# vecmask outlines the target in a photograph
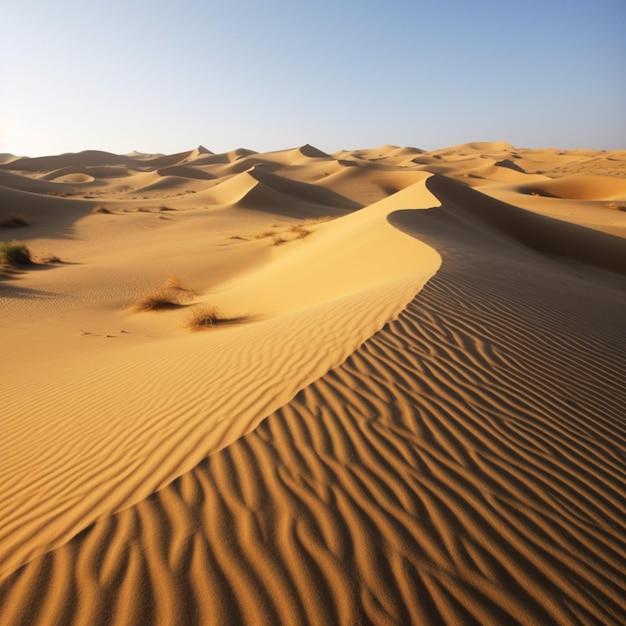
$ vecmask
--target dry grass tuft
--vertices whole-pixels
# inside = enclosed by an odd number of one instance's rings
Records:
[[[215,327],[216,325],[235,321],[234,319],[225,317],[220,309],[214,306],[205,306],[196,309],[190,313],[187,319],[186,326],[192,331],[209,329]]]
[[[27,227],[31,225],[28,221],[25,215],[20,213],[13,213],[4,218],[0,222],[0,228],[12,228]]]
[[[95,214],[112,214],[111,210],[106,207],[102,205],[98,205],[92,209],[92,213]]]
[[[159,311],[178,308],[189,302],[193,297],[193,291],[182,284],[179,278],[175,276],[171,276],[162,288],[153,291],[145,295],[136,301],[132,306],[133,310],[145,312],[152,311]]]
[[[266,230],[258,233],[254,235],[254,239],[260,239],[274,236],[275,232],[270,230]]]
[[[29,248],[23,243],[15,240],[7,243],[4,242],[0,242],[0,265],[7,267],[17,267],[32,264],[31,254]]]
[[[180,307],[183,303],[179,295],[174,290],[162,289],[150,293],[142,297],[134,303],[132,308],[136,311],[161,311]]]
[[[64,262],[60,259],[60,258],[55,255],[51,254],[44,254],[40,259],[41,262],[45,264],[60,264]]]
[[[314,225],[327,222],[336,219],[336,217],[334,216],[319,216],[321,217],[313,218],[309,218],[304,221],[304,224],[309,225]]]
[[[296,235],[298,239],[303,239],[309,235],[310,235],[312,231],[299,224],[290,226],[288,230]]]
[[[189,293],[190,294],[194,294],[193,290],[188,287],[184,285],[179,277],[175,275],[171,275],[165,283],[165,288],[177,290]]]
[[[288,240],[283,237],[279,235],[276,235],[272,237],[272,241],[271,245],[274,246],[278,246],[288,242]]]

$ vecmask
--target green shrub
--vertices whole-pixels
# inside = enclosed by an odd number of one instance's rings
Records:
[[[29,249],[24,243],[15,240],[7,243],[3,242],[0,242],[0,262],[9,266],[13,266],[28,265],[32,263],[31,255]]]

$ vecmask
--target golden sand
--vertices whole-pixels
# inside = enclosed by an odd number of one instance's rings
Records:
[[[519,150],[503,142],[468,144],[431,152],[392,146],[327,154],[311,146],[262,154],[243,149],[215,155],[203,147],[173,155],[115,155],[97,151],[38,158],[7,158],[0,166],[0,241],[20,240],[30,248],[33,265],[3,267],[0,282],[0,345],[3,357],[0,438],[0,624],[621,624],[626,610],[625,433],[626,397],[626,152]]]

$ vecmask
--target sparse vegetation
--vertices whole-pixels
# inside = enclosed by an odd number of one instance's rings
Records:
[[[302,239],[311,234],[312,231],[299,224],[294,224],[289,228],[289,232],[294,233],[298,239]]]
[[[336,219],[336,216],[319,216],[321,217],[313,218],[309,218],[304,221],[305,226],[306,225],[314,225],[327,222]]]
[[[106,207],[102,205],[99,205],[93,208],[92,213],[94,214],[112,214],[111,210]]]
[[[42,263],[47,264],[59,264],[63,262],[60,258],[55,255],[51,254],[45,254],[40,259]]]
[[[191,312],[187,319],[186,327],[193,331],[209,329],[215,327],[216,325],[235,321],[234,319],[225,317],[219,308],[214,306],[203,306],[205,307],[200,307]]]
[[[15,240],[7,243],[3,242],[0,242],[0,264],[6,266],[13,267],[26,265],[30,265],[32,262],[30,250],[28,248],[24,243]]]
[[[133,309],[137,311],[160,311],[179,307],[183,304],[179,295],[172,290],[162,289],[150,293],[142,297],[133,304]]]
[[[135,311],[149,312],[150,311],[160,311],[182,307],[193,298],[193,291],[183,285],[179,278],[175,276],[171,276],[162,288],[154,290],[135,301],[132,307]]]
[[[175,275],[171,275],[167,280],[165,284],[165,288],[177,290],[185,292],[189,294],[194,294],[193,290],[184,285],[179,277]]]
[[[254,235],[254,239],[260,239],[274,236],[275,232],[270,230],[266,230],[258,233]]]
[[[319,216],[321,217],[307,219],[301,222],[288,224],[283,221],[274,220],[268,229],[264,230],[252,235],[252,239],[258,239],[271,238],[271,246],[278,246],[296,239],[303,239],[313,233],[312,229],[306,227],[315,225],[336,219],[336,216]]]
[[[31,225],[24,214],[12,213],[7,216],[7,217],[0,220],[0,228],[12,228],[27,227]]]

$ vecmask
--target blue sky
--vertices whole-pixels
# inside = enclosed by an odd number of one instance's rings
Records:
[[[217,153],[240,147],[263,151],[311,143],[326,151],[392,144],[432,149],[472,141],[506,141],[520,147],[626,149],[626,2],[622,0],[526,0],[522,2],[441,0],[434,2],[399,0],[317,0],[218,1],[214,0],[111,0],[105,3],[86,0],[22,0],[0,7],[0,151],[32,156],[90,149],[114,151],[177,152],[202,144]]]

